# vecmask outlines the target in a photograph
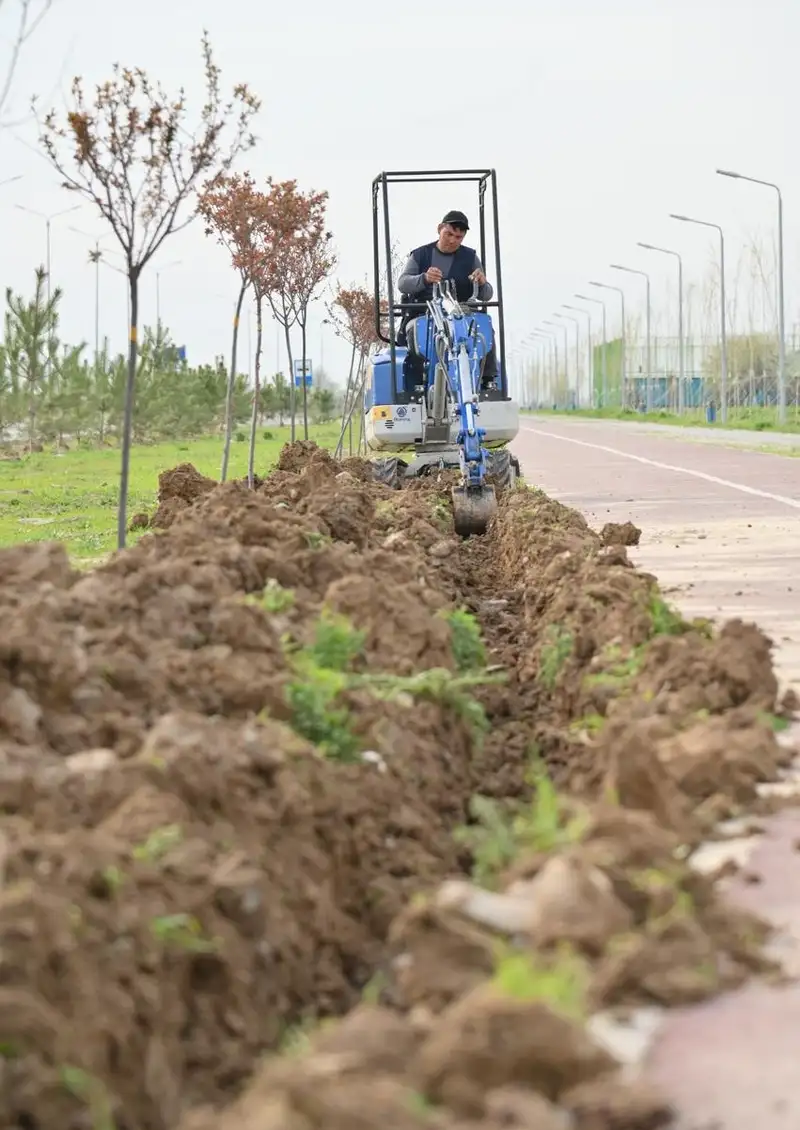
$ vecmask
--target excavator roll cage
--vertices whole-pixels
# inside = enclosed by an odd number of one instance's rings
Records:
[[[496,338],[498,349],[499,390],[495,395],[504,400],[509,397],[505,350],[505,334],[496,173],[494,169],[472,170],[396,171],[381,172],[372,182],[375,329],[377,337],[389,346],[392,372],[396,370],[396,347],[399,322],[406,313],[420,312],[420,303],[404,303],[394,300],[395,284],[392,267],[392,243],[389,201],[389,185],[405,183],[474,183],[477,187],[477,202],[479,245],[478,250],[488,279],[493,285],[495,298],[488,302],[480,302],[473,308],[477,311],[497,310]],[[486,195],[490,186],[493,245],[492,265],[487,264]],[[387,299],[387,310],[381,311],[381,298]],[[381,254],[385,260],[384,272],[381,268]],[[381,285],[382,280],[385,284],[384,294]],[[381,211],[383,221],[381,233]]]

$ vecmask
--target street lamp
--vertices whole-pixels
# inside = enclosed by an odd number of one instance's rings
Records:
[[[777,184],[731,171],[716,169],[717,175],[743,180],[773,188],[777,192],[778,202],[778,306],[779,328],[779,362],[778,385],[778,423],[785,423],[786,407],[785,341],[784,265],[783,208],[783,202],[781,190]]]
[[[727,379],[728,375],[727,358],[726,313],[725,278],[724,237],[723,229],[718,225],[710,222],[694,219],[684,215],[670,214],[670,218],[680,221],[712,228],[718,231],[720,239],[720,261],[721,299],[720,303],[721,333],[721,411],[720,416],[723,423],[727,422]]]
[[[607,380],[607,340],[606,317],[606,303],[601,299],[577,293],[574,296],[586,301],[601,305],[602,309],[602,334],[603,342],[602,365],[602,407],[606,406],[608,393]]]
[[[51,295],[51,286],[50,282],[51,274],[51,226],[52,220],[80,209],[81,205],[75,205],[71,207],[49,215],[16,203],[15,208],[29,213],[45,220],[46,224],[46,263],[47,285],[47,301],[49,306]]]
[[[539,331],[533,331],[527,340],[534,351],[536,381],[535,382],[535,407],[541,408],[543,390],[545,386],[549,387],[551,374],[550,368],[551,362],[551,339]]]
[[[574,322],[575,328],[575,357],[576,403],[575,407],[579,409],[581,405],[580,380],[581,381],[579,362],[580,352],[579,338],[580,326],[579,320],[569,315],[556,312],[553,316]]]
[[[679,346],[679,374],[678,397],[678,410],[681,414],[684,409],[685,351],[683,324],[683,276],[682,257],[678,252],[639,241],[637,245],[642,248],[674,256],[678,262],[678,324]]]
[[[156,302],[157,324],[157,332],[160,331],[161,322],[160,315],[160,276],[161,272],[175,266],[182,264],[183,260],[176,260],[168,263],[156,271]]]
[[[625,407],[626,377],[626,333],[625,300],[624,289],[597,281],[590,280],[589,285],[595,286],[599,288],[613,290],[619,294],[621,302],[621,333],[622,343],[621,366],[621,402],[620,407]]]
[[[616,264],[610,264],[611,268],[644,277],[646,281],[646,368],[647,372],[646,379],[646,409],[648,413],[652,412],[653,406],[652,374],[651,363],[651,298],[650,277],[646,272]]]
[[[104,254],[118,254],[107,248],[100,248],[100,237],[68,224],[68,230],[93,240],[95,245],[93,250],[89,252],[89,262],[94,265],[95,271],[95,369],[97,373],[99,361],[99,322],[100,300],[100,285],[99,270]],[[126,273],[110,264],[105,264],[121,273]]]
[[[567,327],[561,323],[557,323],[547,319],[543,319],[543,324],[552,326],[563,331],[564,337],[564,354],[565,376],[565,386],[568,392],[569,388],[568,357],[568,334]]]
[[[589,398],[591,402],[590,406],[594,406],[594,400],[593,391],[594,387],[593,372],[592,336],[591,313],[583,308],[575,307],[569,304],[562,304],[563,308],[569,310],[585,314],[587,318],[588,328],[587,353],[587,376],[589,388]]]
[[[533,331],[542,338],[548,341],[551,349],[551,386],[550,390],[551,398],[556,398],[559,384],[558,375],[558,345],[557,336],[554,330],[540,330]]]

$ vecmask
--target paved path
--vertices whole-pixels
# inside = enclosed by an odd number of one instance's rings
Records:
[[[685,440],[655,431],[653,426],[555,417],[526,417],[514,446],[527,480],[536,483],[554,497],[582,511],[593,524],[630,519],[644,530],[639,548],[630,552],[633,560],[656,575],[685,614],[727,619],[734,616],[758,621],[776,645],[776,666],[782,682],[800,691],[800,459]]]
[[[602,421],[573,416],[547,414],[541,417],[527,414],[524,418],[532,422],[538,419],[548,419],[552,421],[565,421],[569,427],[574,423],[600,424],[610,430],[617,430],[623,433],[634,430],[642,434],[652,434],[685,442],[759,449],[765,447],[783,449],[789,454],[800,455],[800,432],[782,432],[766,429],[762,431],[738,428],[723,428],[717,425],[713,427],[660,424],[630,420],[614,420]],[[792,420],[796,419],[793,406],[787,409]]]
[[[630,519],[643,529],[640,547],[630,552],[636,563],[654,574],[684,614],[723,619],[737,616],[758,621],[774,641],[776,666],[782,682],[800,691],[800,460],[691,440],[644,425],[541,416],[524,418],[514,447],[527,481],[541,486],[550,495],[583,512],[593,526]],[[648,1076],[663,1085],[679,1111],[678,1130],[796,1130],[800,1125],[800,1069],[797,1050],[800,1027],[800,984],[776,989],[757,983],[701,1006],[667,1012],[655,1023],[645,1023],[631,1058],[643,1064]],[[732,842],[729,852],[762,878],[757,885],[735,879],[730,884],[731,897],[770,919],[781,929],[780,944],[792,972],[800,973],[800,810],[790,809],[766,822],[766,834]]]

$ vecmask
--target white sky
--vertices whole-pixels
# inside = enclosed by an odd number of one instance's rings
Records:
[[[371,179],[384,168],[495,167],[498,173],[507,331],[511,346],[594,278],[625,287],[632,315],[644,305],[644,281],[607,269],[611,261],[650,270],[661,332],[673,332],[674,262],[635,247],[637,239],[673,248],[685,254],[686,285],[701,284],[716,251],[713,232],[667,219],[673,210],[725,226],[731,288],[741,248],[756,235],[767,245],[774,239],[775,198],[771,190],[715,176],[717,166],[780,182],[786,203],[787,331],[800,319],[800,222],[795,205],[800,191],[796,74],[800,24],[799,0],[505,0],[436,5],[424,0],[388,4],[365,0],[302,0],[292,5],[241,0],[234,5],[212,0],[59,0],[30,45],[18,73],[12,112],[23,110],[34,90],[49,104],[63,105],[74,73],[100,82],[115,61],[145,68],[171,91],[184,84],[191,107],[202,104],[200,36],[208,27],[226,86],[246,80],[264,100],[257,126],[260,143],[242,162],[256,177],[297,178],[302,188],[328,188],[342,282],[371,281]],[[237,283],[225,256],[196,224],[166,243],[143,279],[143,321],[155,322],[155,270],[161,266],[161,316],[194,362],[228,354],[230,318]],[[45,260],[45,222],[14,207],[17,203],[50,214],[74,203],[36,150],[36,131],[32,123],[0,134],[0,181],[20,173],[25,180],[1,187],[3,287],[31,293],[34,267]],[[87,207],[52,223],[52,282],[63,287],[62,328],[64,339],[94,341],[94,276],[86,258],[90,241],[68,226],[103,235],[103,222]],[[398,199],[395,228],[404,250],[433,238],[442,210],[456,206],[475,216],[474,197],[434,186]],[[105,268],[101,299],[101,330],[119,351],[125,342],[125,291],[122,277]],[[340,380],[349,352],[325,329],[324,367]],[[8,37],[15,0],[3,0],[0,29]],[[270,328],[265,348],[264,371],[274,370],[275,338]],[[321,305],[308,350],[319,363]],[[618,324],[618,299],[609,293],[609,330]]]

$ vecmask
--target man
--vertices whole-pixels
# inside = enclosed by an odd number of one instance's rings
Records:
[[[478,283],[478,299],[482,302],[489,302],[493,295],[493,288],[486,278],[480,258],[475,250],[462,245],[469,227],[467,216],[462,212],[453,209],[447,213],[438,227],[438,240],[420,247],[411,253],[397,283],[403,303],[420,302],[420,313],[424,313],[424,303],[432,298],[434,284],[445,279],[451,280],[455,285],[457,300],[465,304],[472,296],[474,283]],[[484,363],[483,384],[489,384],[497,376],[495,348],[493,344]],[[398,336],[399,343],[403,343],[408,322],[416,313],[404,312]]]

